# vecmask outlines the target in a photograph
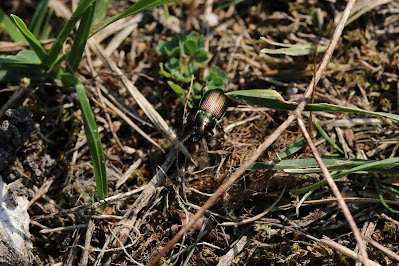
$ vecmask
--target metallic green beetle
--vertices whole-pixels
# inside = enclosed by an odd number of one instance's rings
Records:
[[[202,137],[210,135],[212,136],[214,127],[218,124],[215,123],[222,118],[225,114],[227,110],[229,102],[228,97],[225,95],[223,90],[218,88],[207,91],[200,101],[199,108],[194,120],[194,130],[193,141],[199,141]]]

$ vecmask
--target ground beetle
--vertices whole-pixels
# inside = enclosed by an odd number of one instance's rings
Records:
[[[199,107],[194,120],[194,125],[193,140],[196,142],[202,139],[202,137],[210,135],[212,136],[214,127],[218,124],[215,123],[222,118],[225,114],[228,107],[229,100],[225,95],[223,90],[218,88],[207,91],[200,101]]]

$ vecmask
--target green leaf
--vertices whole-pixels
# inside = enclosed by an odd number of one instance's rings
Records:
[[[69,63],[67,68],[70,73],[77,71],[80,62],[84,51],[92,23],[94,18],[96,3],[94,2],[87,10],[81,20],[72,48],[68,57],[68,63]]]
[[[199,67],[199,65],[195,63],[191,63],[193,64],[189,64],[187,70],[188,70],[187,75],[191,80],[191,75],[193,75],[198,71]]]
[[[198,48],[204,48],[205,46],[205,37],[202,35],[200,35],[198,42]]]
[[[33,16],[30,24],[28,28],[33,34],[33,35],[38,37],[39,35],[40,30],[46,17],[46,16],[48,5],[49,0],[41,0],[37,5]]]
[[[33,50],[21,50],[17,55],[9,56],[0,56],[0,83],[11,82],[19,82],[22,78],[26,77],[32,80],[41,81],[45,80],[48,76],[49,73],[45,73],[43,69],[37,66],[41,65],[41,60]]]
[[[93,161],[94,170],[94,174],[96,182],[97,194],[98,198],[101,200],[107,197],[108,193],[108,186],[107,179],[105,162],[105,158],[101,141],[97,126],[83,85],[80,80],[71,74],[67,73],[62,76],[63,81],[67,85],[72,86],[76,89],[81,106],[83,117],[85,132],[90,151]],[[102,209],[106,208],[102,205]]]
[[[215,72],[210,72],[210,74],[206,77],[205,81],[207,82],[211,82],[212,81],[215,86],[224,86],[224,79]]]
[[[159,73],[167,78],[170,78],[171,76],[172,75],[168,72],[164,70],[163,64],[162,62],[158,65],[160,66],[160,70]]]
[[[32,49],[37,55],[40,59],[42,61],[44,61],[47,55],[47,53],[39,42],[36,38],[29,30],[24,23],[20,18],[14,15],[10,15],[14,22],[17,26],[28,42]]]
[[[171,39],[170,41],[162,41],[157,45],[156,50],[159,53],[164,55],[171,56],[176,53],[180,50],[180,46],[181,38],[179,35],[174,35]]]
[[[91,31],[89,38],[93,36],[95,34],[102,29],[115,22],[123,18],[131,15],[138,12],[167,3],[173,1],[171,0],[140,0],[125,11],[119,15],[109,18],[98,24],[94,25]]]
[[[0,8],[0,28],[5,28],[6,31],[10,37],[14,42],[25,42],[26,40],[24,36],[23,35],[12,21],[4,11]]]
[[[166,69],[170,70],[168,71],[177,70],[181,68],[180,60],[179,62],[179,60],[175,58],[171,58],[168,63],[165,64]]]
[[[197,50],[198,49],[197,42],[193,40],[189,39],[184,41],[184,47],[185,53],[190,55],[190,56],[194,55],[194,54]]]
[[[284,158],[285,158],[297,152],[307,145],[305,138],[301,138],[284,148],[278,153],[277,157],[281,159]]]
[[[180,86],[171,81],[166,82],[169,84],[169,85],[178,96],[180,96],[184,94],[185,92],[185,90]]]
[[[5,65],[10,64],[15,64],[22,65],[20,64],[27,65],[40,65],[41,61],[37,54],[32,50],[22,50],[16,55],[4,56],[0,56],[0,67],[5,67]]]
[[[223,79],[226,79],[227,78],[227,74],[217,66],[212,66],[211,70],[210,71],[211,73],[215,73],[220,77]]]
[[[58,35],[51,48],[48,53],[46,60],[44,62],[45,66],[49,67],[53,66],[57,61],[57,57],[61,54],[61,50],[66,40],[78,21],[83,15],[95,0],[82,0],[71,17],[64,26]]]
[[[192,59],[196,62],[199,63],[203,63],[207,61],[209,57],[208,56],[207,52],[205,50],[201,49],[199,50],[197,50],[194,54]]]
[[[282,97],[277,91],[264,89],[258,90],[249,90],[229,92],[225,95],[238,102],[251,105],[257,105],[274,109],[281,110],[285,110],[289,111],[294,110],[297,106],[297,104],[285,101]],[[336,112],[342,112],[355,113],[366,114],[381,117],[389,118],[399,122],[399,115],[382,112],[376,112],[368,111],[356,108],[343,107],[336,105],[322,103],[320,104],[309,104],[305,107],[305,111],[313,111]]]
[[[189,34],[185,36],[185,40],[192,40],[196,42],[197,44],[200,37],[199,33],[194,31],[192,32]]]
[[[227,77],[226,73],[216,66],[214,66],[211,68],[211,72],[206,76],[205,81],[207,83],[208,89],[220,88],[224,89],[225,85],[224,79]]]

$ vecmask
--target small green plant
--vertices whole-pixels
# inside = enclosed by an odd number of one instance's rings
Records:
[[[161,41],[156,48],[157,52],[163,55],[170,57],[169,61],[165,63],[162,62],[159,64],[160,68],[160,74],[171,80],[167,81],[169,85],[173,90],[183,101],[187,91],[174,81],[181,83],[190,83],[193,78],[200,68],[201,64],[206,63],[209,59],[208,53],[203,49],[205,42],[205,37],[196,32],[192,32],[187,35],[175,35],[168,41]],[[209,90],[216,88],[220,88],[224,89],[225,85],[224,80],[226,77],[226,73],[216,66],[212,66],[210,73],[205,77],[205,82]],[[193,100],[201,98],[201,85],[195,84],[192,90],[190,99]]]
[[[160,73],[166,77],[175,79],[177,81],[188,83],[191,81],[191,76],[197,72],[200,64],[205,63],[209,58],[207,52],[203,49],[205,42],[205,38],[197,33],[193,32],[188,35],[174,35],[170,41],[161,41],[156,48],[157,52],[170,58],[166,64],[160,63]]]

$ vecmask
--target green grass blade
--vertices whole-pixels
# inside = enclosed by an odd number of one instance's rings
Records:
[[[37,55],[40,59],[42,61],[46,59],[47,54],[43,47],[42,46],[36,38],[29,30],[24,23],[20,18],[14,15],[10,15],[14,22],[17,26],[28,42],[32,49]]]
[[[240,3],[246,1],[244,0],[233,0],[231,1],[226,3],[218,7],[217,9],[225,9],[233,5],[236,5]]]
[[[49,26],[51,17],[54,12],[53,10],[49,10],[49,12],[47,12],[47,15],[45,21],[43,23],[42,30],[40,36],[40,40],[48,40],[51,32],[51,27]]]
[[[337,179],[344,176],[357,172],[364,171],[373,171],[379,167],[386,168],[384,174],[392,174],[396,173],[397,169],[395,169],[399,167],[399,158],[397,157],[395,158],[391,158],[383,160],[364,164],[353,168],[347,171],[337,174],[333,176],[333,179]],[[326,184],[326,180],[322,180],[322,181],[316,183],[310,186],[292,192],[293,195],[297,195],[308,192],[309,191],[314,190],[321,186]]]
[[[87,137],[87,141],[93,161],[95,179],[96,181],[97,195],[100,200],[106,198],[108,194],[108,187],[104,154],[101,141],[96,123],[83,85],[76,77],[68,73],[62,76],[63,80],[65,84],[72,85],[76,89],[81,106],[83,116],[85,132]]]
[[[256,170],[283,170],[310,169],[317,170],[317,172],[320,172],[319,166],[314,158],[305,158],[301,159],[291,159],[275,161],[271,161],[267,163],[253,163],[249,169]],[[345,170],[377,161],[373,160],[353,159],[339,158],[322,158],[323,162],[329,170]],[[399,166],[396,167],[392,166],[386,166],[384,167],[378,167],[374,168],[375,171],[386,172],[390,170],[396,173],[399,173]],[[311,172],[316,172],[315,170]]]
[[[17,55],[5,56],[0,56],[0,68],[5,68],[9,66],[10,64],[13,65],[40,65],[41,61],[37,54],[32,50],[21,50]]]
[[[96,8],[96,3],[93,3],[83,16],[73,44],[72,48],[68,57],[68,61],[69,65],[68,66],[69,72],[74,73],[78,69],[87,41],[91,26],[92,25]]]
[[[342,154],[344,154],[344,151],[334,142],[324,130],[321,126],[318,121],[315,121],[315,125],[318,130],[321,134],[326,140],[329,144],[339,152]]]
[[[277,157],[281,159],[285,158],[297,152],[306,146],[307,142],[306,142],[305,138],[301,138],[284,148],[278,153]]]
[[[26,40],[22,33],[20,32],[18,28],[4,11],[0,8],[0,28],[4,28],[10,37],[14,42],[25,42]]]
[[[83,15],[95,0],[82,0],[75,11],[60,32],[48,53],[48,55],[44,63],[46,67],[50,67],[54,65],[57,60],[57,57],[61,54],[61,50],[63,46],[64,43],[75,26],[77,22]]]
[[[252,105],[257,105],[274,109],[283,110],[295,110],[297,104],[285,101],[282,97],[277,91],[265,89],[260,89],[258,90],[249,90],[229,92],[225,94],[233,100],[238,102],[247,104]],[[368,111],[356,108],[342,107],[337,105],[327,104],[322,103],[320,104],[309,104],[305,107],[305,111],[314,111],[335,112],[339,112],[358,113],[371,115],[381,117],[388,118],[399,122],[399,115],[382,112],[376,112]]]
[[[107,19],[93,26],[89,37],[91,37],[98,32],[109,25],[121,19],[141,11],[154,7],[165,4],[172,1],[173,0],[140,0],[125,11],[122,13],[116,16]]]
[[[112,0],[97,0],[96,5],[95,17],[95,21],[101,21],[105,16],[112,2]]]
[[[33,35],[38,37],[39,35],[40,30],[42,27],[44,20],[45,20],[48,7],[48,4],[49,0],[42,0],[37,4],[35,12],[33,16],[30,24],[28,28],[33,34]]]
[[[392,208],[386,203],[381,193],[377,180],[374,177],[373,179],[376,190],[381,202],[384,206],[385,207],[390,211],[394,213],[395,213],[399,214],[399,211]]]

